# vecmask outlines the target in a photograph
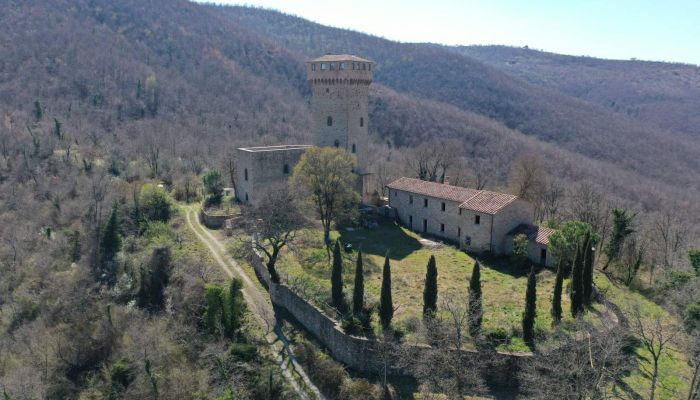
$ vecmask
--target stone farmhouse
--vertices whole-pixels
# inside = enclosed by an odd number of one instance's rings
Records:
[[[400,223],[412,230],[452,242],[465,250],[475,252],[490,252],[496,254],[508,254],[512,251],[514,237],[519,234],[525,234],[528,238],[528,258],[534,262],[549,266],[553,266],[553,260],[547,253],[549,237],[555,230],[534,225],[534,207],[530,203],[510,194],[452,186],[447,183],[426,182],[418,179],[402,177],[389,184],[389,203]]]
[[[343,148],[355,156],[358,187],[364,204],[376,204],[377,196],[367,162],[368,138],[368,96],[373,77],[373,62],[353,55],[326,55],[306,62],[307,79],[312,88],[311,107],[313,126],[313,145],[286,145],[238,148],[236,165],[237,181],[236,197],[240,202],[256,205],[264,196],[266,191],[276,184],[287,180],[301,156],[309,147],[318,146]],[[553,260],[547,254],[548,240],[553,230],[533,225],[534,209],[530,203],[508,194],[459,187],[409,178],[400,178],[387,186],[390,190],[389,205],[401,223],[413,230],[450,241],[469,251],[507,254],[511,252],[515,235],[524,233],[529,239],[528,256],[534,262],[552,266]]]
[[[354,155],[357,161],[355,172],[358,177],[358,187],[364,204],[372,202],[374,192],[367,164],[368,130],[368,101],[369,87],[372,82],[372,74],[373,62],[353,55],[327,55],[306,62],[307,79],[312,88],[311,107],[313,125],[313,146],[336,147],[342,148]],[[286,181],[304,151],[312,145],[280,145],[282,146],[248,147],[237,149],[237,189],[236,198],[243,203],[256,204],[264,195],[264,191],[274,183]]]

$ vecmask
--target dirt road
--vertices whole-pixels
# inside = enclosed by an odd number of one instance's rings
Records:
[[[223,243],[205,227],[199,222],[196,208],[192,206],[183,207],[188,226],[197,237],[209,250],[217,263],[229,278],[238,277],[243,283],[242,291],[248,307],[265,329],[267,333],[265,338],[276,357],[279,365],[285,378],[302,399],[324,399],[317,387],[312,383],[302,368],[296,361],[290,348],[289,343],[283,332],[279,321],[269,300],[269,295],[254,284],[250,277],[233,258],[229,256]]]

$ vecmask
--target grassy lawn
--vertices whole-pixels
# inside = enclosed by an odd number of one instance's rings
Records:
[[[394,324],[410,335],[415,322],[422,314],[422,298],[426,265],[431,254],[436,257],[438,272],[438,306],[448,293],[463,301],[466,307],[469,281],[475,261],[473,257],[448,244],[435,247],[422,247],[418,235],[392,222],[382,222],[377,229],[362,229],[349,232],[332,232],[332,239],[340,238],[342,243],[351,243],[354,249],[362,249],[365,268],[365,299],[368,304],[378,304],[381,281],[381,271],[387,252],[392,264],[392,288],[394,304],[398,308],[394,317]],[[500,349],[514,351],[529,351],[521,339],[521,318],[524,307],[527,271],[512,267],[506,258],[479,259],[482,266],[481,278],[484,307],[483,330],[485,334],[494,333],[507,338]],[[305,295],[318,304],[329,301],[330,293],[330,263],[321,239],[322,235],[319,230],[307,230],[294,250],[285,253],[278,267],[283,277],[287,276],[290,281],[301,280],[305,282]],[[536,331],[543,336],[551,330],[552,319],[550,313],[555,274],[547,269],[538,272]],[[351,298],[353,287],[356,251],[344,253],[344,282],[346,298]],[[565,330],[573,320],[569,313],[569,298],[564,294],[563,299],[564,318],[563,325]],[[593,312],[586,317],[598,322],[597,313]]]
[[[684,354],[672,345],[669,352],[661,358],[659,369],[660,374],[657,389],[657,399],[673,399],[686,398],[691,374],[687,359]],[[607,298],[621,309],[624,314],[630,315],[637,306],[643,319],[651,320],[657,316],[670,320],[674,320],[672,316],[660,306],[649,300],[639,293],[629,290],[623,286],[613,283],[603,275],[598,275],[595,279],[596,285]],[[624,378],[624,382],[635,394],[648,399],[650,390],[650,373],[652,369],[651,358],[648,352],[639,345],[635,350],[639,366],[630,376]]]

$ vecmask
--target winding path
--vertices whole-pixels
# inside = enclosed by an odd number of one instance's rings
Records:
[[[191,206],[183,206],[188,226],[197,237],[209,250],[217,263],[229,278],[238,277],[243,283],[242,291],[248,307],[266,330],[265,339],[273,352],[276,356],[277,362],[285,378],[301,398],[306,400],[317,399],[325,399],[321,393],[308,377],[303,369],[297,362],[290,348],[289,343],[282,330],[282,326],[269,300],[268,294],[256,286],[249,276],[232,257],[228,255],[224,244],[211,233],[200,222],[195,207]]]

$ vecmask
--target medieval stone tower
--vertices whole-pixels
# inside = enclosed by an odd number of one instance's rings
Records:
[[[340,147],[355,155],[357,159],[357,165],[356,172],[363,177],[363,199],[368,189],[367,177],[368,173],[367,158],[368,136],[368,97],[369,87],[372,81],[372,72],[373,62],[351,55],[326,55],[306,63],[307,75],[312,88],[311,107],[313,122],[313,144],[317,146],[331,146]]]

